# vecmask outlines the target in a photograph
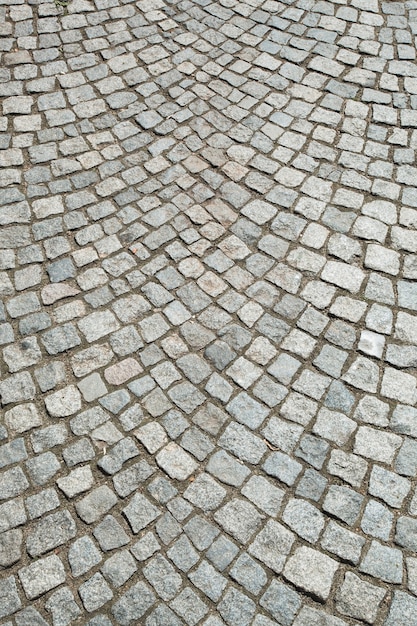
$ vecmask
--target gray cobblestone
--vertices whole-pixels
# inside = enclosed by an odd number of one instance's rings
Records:
[[[412,624],[415,619],[415,609],[416,605],[415,598],[404,592],[396,591],[394,597],[389,614],[386,621],[387,626],[394,626],[394,624],[398,624],[400,626],[403,624]]]
[[[386,582],[399,583],[402,581],[402,555],[400,550],[385,546],[374,540],[365,557],[362,561],[360,566],[360,570],[377,578]]]
[[[119,587],[129,580],[137,570],[135,562],[133,558],[126,549],[115,554],[108,559],[106,561],[102,567],[102,572],[106,579],[115,587]]]
[[[358,577],[347,571],[343,584],[338,593],[337,598],[337,607],[340,613],[347,616],[362,619],[369,623],[374,623],[378,612],[379,606],[385,596],[386,591],[362,580]]]
[[[255,595],[258,595],[267,582],[267,577],[265,572],[261,566],[253,559],[244,552],[236,561],[230,571],[232,578],[242,585],[251,593]]]
[[[21,611],[15,616],[16,623],[19,626],[27,626],[30,624],[35,624],[35,626],[45,626],[47,623],[42,617],[38,611],[32,607],[28,607],[28,608]]]
[[[105,485],[104,485],[93,490],[86,496],[77,502],[76,507],[77,512],[81,519],[87,523],[90,524],[98,520],[103,514],[108,512],[117,502],[117,497],[111,489]]]
[[[362,537],[348,530],[332,521],[328,525],[322,537],[321,545],[330,552],[351,563],[358,564],[360,559],[362,549],[365,544],[365,539]]]
[[[280,622],[285,626],[290,626],[301,605],[300,596],[288,586],[278,581],[272,581],[266,592],[262,597],[260,603],[280,624]],[[268,626],[269,621],[265,621],[265,626]],[[260,621],[260,626],[262,625],[262,621]]]
[[[372,470],[369,483],[369,493],[384,500],[389,505],[395,508],[399,508],[410,490],[410,482],[405,478],[399,476],[394,473],[384,469],[382,467],[375,465]]]
[[[354,524],[358,517],[360,510],[363,498],[360,494],[344,486],[331,486],[328,491],[324,503],[324,509],[333,515],[350,525]]]
[[[62,562],[56,555],[52,555],[43,559],[38,560],[27,567],[20,570],[19,577],[26,595],[30,599],[34,599],[61,584],[65,581],[66,577],[64,567]]]
[[[69,587],[62,587],[51,595],[45,605],[46,610],[51,613],[53,622],[59,622],[66,625],[75,619],[80,615],[81,610],[76,602],[75,603],[74,597]]]
[[[287,562],[284,571],[285,578],[305,590],[322,599],[326,599],[328,597],[334,576],[339,566],[336,561],[319,552],[307,547],[300,547]]]
[[[113,594],[111,590],[100,573],[96,573],[89,579],[79,587],[79,594],[86,610],[89,612],[95,611],[108,601],[112,599]]]
[[[100,553],[91,539],[87,536],[83,536],[76,540],[70,547],[68,554],[68,558],[73,576],[80,576],[88,571],[102,560]]]
[[[250,546],[248,550],[251,555],[255,557],[277,573],[281,572],[288,554],[294,541],[294,535],[280,524],[271,519],[257,536],[254,541]]]
[[[97,540],[102,550],[107,551],[115,549],[127,544],[129,542],[129,538],[123,528],[112,515],[107,515],[95,528],[93,532],[94,536]]]

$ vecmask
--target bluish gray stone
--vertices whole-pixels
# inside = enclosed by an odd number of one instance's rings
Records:
[[[76,619],[81,613],[81,609],[75,601],[74,597],[69,587],[62,587],[51,595],[45,604],[46,610],[52,614],[52,620],[54,624],[57,623],[62,624],[62,626],[66,626]]]
[[[388,616],[385,623],[385,626],[417,626],[417,601],[415,597],[401,591],[396,591],[394,595]]]
[[[107,515],[94,529],[93,534],[103,551],[109,551],[126,545],[129,541],[129,537],[123,528],[112,515]]]
[[[87,536],[82,536],[73,543],[71,545],[68,552],[68,558],[70,565],[72,575],[76,577],[86,573],[90,569],[96,565],[102,560],[102,556],[91,539]]]
[[[10,616],[20,609],[22,605],[21,599],[20,599],[17,588],[15,579],[14,575],[4,579],[3,580],[0,592],[0,618]]]
[[[69,541],[76,535],[76,524],[70,513],[65,509],[43,518],[34,524],[30,530],[26,539],[27,552],[32,556],[38,556]]]
[[[214,514],[215,521],[223,527],[225,531],[242,543],[247,543],[259,527],[262,519],[262,517],[252,504],[240,499],[236,498],[228,502]]]
[[[208,597],[215,602],[219,600],[227,584],[227,580],[214,569],[208,562],[203,560],[200,564],[198,568],[188,575],[193,584],[203,592]]]
[[[267,576],[264,569],[253,559],[246,553],[242,553],[236,561],[230,571],[231,577],[244,587],[248,591],[254,595],[258,595],[267,582]]]
[[[353,525],[356,521],[359,515],[363,499],[363,496],[349,488],[335,485],[330,487],[325,498],[323,505],[323,509],[327,512],[337,517],[349,525]]]
[[[260,601],[261,606],[265,608],[278,622],[284,626],[291,626],[295,616],[301,605],[301,599],[298,593],[286,585],[278,581],[273,580],[264,594]]]
[[[177,573],[172,565],[162,555],[158,554],[149,561],[143,569],[143,573],[147,581],[152,585],[156,592],[163,600],[168,601],[175,597],[181,588],[182,584],[181,576]]]
[[[212,562],[219,571],[223,571],[232,561],[238,552],[238,549],[235,544],[223,535],[220,535],[212,544],[206,555],[208,559]]]
[[[127,550],[123,550],[116,553],[108,559],[105,562],[101,568],[101,570],[104,576],[113,586],[117,588],[125,584],[133,575],[138,570],[134,559]]]
[[[388,583],[401,583],[403,576],[403,558],[400,550],[385,546],[374,540],[362,561],[359,570]]]
[[[79,587],[78,592],[85,608],[87,612],[92,612],[96,610],[113,598],[113,593],[103,577],[100,573],[96,573]]]
[[[155,603],[156,599],[149,586],[142,582],[138,582],[127,590],[112,606],[111,612],[116,622],[122,626],[128,626],[135,620],[140,619],[149,608]]]
[[[250,598],[242,593],[238,590],[232,587],[227,592],[218,606],[218,611],[228,625],[239,624],[242,626],[248,626],[251,622],[256,610],[256,605]]]
[[[63,583],[66,578],[64,567],[60,557],[53,555],[42,559],[39,559],[27,566],[19,570],[19,577],[26,595],[29,600],[34,599],[56,587]]]
[[[242,392],[226,406],[226,410],[238,421],[252,429],[259,427],[269,413],[269,409],[251,398],[246,392]]]

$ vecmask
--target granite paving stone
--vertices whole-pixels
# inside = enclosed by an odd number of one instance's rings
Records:
[[[45,604],[45,608],[51,615],[53,623],[57,623],[68,624],[80,616],[81,610],[79,606],[76,602],[73,594],[69,587],[62,587],[53,593],[48,599]]]
[[[19,577],[26,595],[30,599],[34,599],[65,582],[66,576],[64,566],[60,558],[56,554],[36,561],[30,565],[19,570]]]
[[[9,576],[11,577],[4,578],[0,597],[1,601],[0,608],[0,615],[2,618],[5,617],[10,616],[18,611],[22,606],[22,602],[19,596],[15,578],[14,576]]]
[[[304,546],[297,549],[293,556],[288,560],[284,570],[284,575],[286,579],[302,589],[320,598],[325,600],[329,595],[334,576],[339,566],[335,560],[319,552]]]
[[[361,619],[371,624],[374,623],[378,613],[379,606],[386,594],[385,590],[362,580],[351,572],[347,572],[342,586],[337,597],[337,603],[339,612],[350,617]]]

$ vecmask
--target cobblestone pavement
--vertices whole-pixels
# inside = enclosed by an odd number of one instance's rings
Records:
[[[0,0],[1,189],[0,194],[0,342],[1,346],[0,501],[0,622],[2,626],[182,626],[343,626],[357,624],[417,626],[417,388],[417,169],[414,163],[417,144],[417,1],[383,2],[376,0],[78,0],[49,2]]]

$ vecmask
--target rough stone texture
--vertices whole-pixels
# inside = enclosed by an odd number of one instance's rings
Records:
[[[36,561],[28,566],[19,570],[19,577],[26,595],[30,600],[36,598],[64,582],[66,578],[64,567],[61,559],[54,555]]]
[[[386,626],[416,623],[417,451],[417,138],[416,1],[208,0],[69,0],[52,2],[0,0],[0,142],[0,504],[0,621],[6,625],[168,626],[344,626],[358,622]]]
[[[191,456],[175,443],[170,443],[157,454],[156,458],[157,462],[164,471],[172,478],[179,480],[186,480],[198,467],[196,463]]]
[[[302,547],[297,549],[293,556],[288,561],[284,570],[284,576],[291,582],[321,599],[326,600],[329,594],[334,576],[339,566],[336,561],[310,548]]]
[[[386,594],[385,590],[370,584],[362,580],[351,572],[347,572],[343,583],[337,596],[337,608],[343,614],[354,618],[361,619],[371,624],[375,622],[380,604]]]
[[[26,542],[27,550],[31,556],[38,556],[67,542],[76,535],[76,525],[74,520],[70,513],[66,510],[62,510],[45,517],[44,517],[34,524],[29,532]]]
[[[22,607],[22,603],[18,593],[15,577],[11,576],[3,579],[2,585],[0,593],[0,618],[10,616]],[[12,622],[8,622],[9,624]]]
[[[46,408],[49,414],[53,417],[66,417],[75,413],[81,409],[81,396],[75,386],[69,386],[46,397],[45,402]]]

